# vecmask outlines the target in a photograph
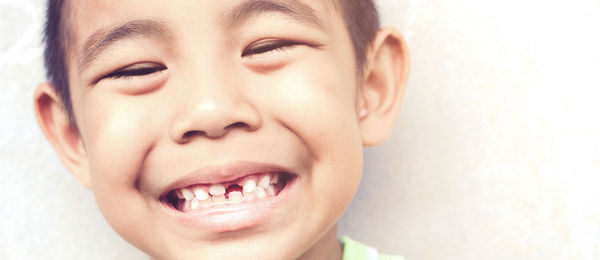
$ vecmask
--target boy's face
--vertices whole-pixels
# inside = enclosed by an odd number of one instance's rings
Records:
[[[102,213],[117,232],[138,247],[158,258],[179,259],[191,258],[222,259],[232,258],[290,259],[300,256],[327,233],[335,232],[335,224],[357,190],[362,170],[362,150],[358,111],[360,102],[354,53],[343,19],[330,1],[286,0],[275,1],[213,0],[130,0],[126,1],[73,1],[69,9],[70,41],[68,45],[69,75],[74,112],[86,160],[80,177],[93,191]],[[220,184],[230,192],[245,188],[248,179],[279,173],[281,181],[274,185],[277,195],[251,195],[241,200],[228,198],[229,202],[204,202],[194,211],[190,202],[177,198],[177,190],[200,187],[209,192],[211,184]]]

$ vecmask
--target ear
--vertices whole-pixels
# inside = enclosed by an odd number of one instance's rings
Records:
[[[70,122],[68,113],[64,109],[61,101],[56,94],[51,84],[47,83],[43,83],[36,88],[34,95],[34,104],[37,121],[43,132],[46,137],[52,145],[62,161],[69,170],[77,177],[80,182],[86,189],[90,189],[90,178],[87,165],[87,159],[82,141],[76,128]]]
[[[365,70],[362,84],[359,91],[359,101],[358,105],[359,117],[359,123],[363,146],[369,146],[377,145],[387,138],[391,131],[392,127],[401,105],[409,70],[409,59],[406,44],[400,33],[394,29],[390,28],[382,28],[378,32],[372,46],[367,54],[367,65]]]

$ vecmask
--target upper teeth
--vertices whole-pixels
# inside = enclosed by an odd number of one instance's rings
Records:
[[[279,174],[263,174],[260,176],[250,176],[236,185],[242,186],[242,192],[238,191],[233,191],[227,192],[227,187],[234,184],[213,184],[209,186],[203,185],[199,185],[192,187],[181,188],[175,191],[175,194],[177,198],[185,201],[180,202],[182,206],[177,206],[182,210],[194,210],[200,207],[206,207],[212,204],[235,203],[252,200],[255,198],[264,198],[268,196],[275,196],[277,192],[276,184],[279,182]],[[225,196],[226,192],[228,196]]]
[[[243,188],[244,193],[249,193],[254,191],[256,187],[256,181],[253,179],[249,179],[244,183]]]
[[[205,200],[209,198],[209,194],[203,189],[200,187],[196,187],[195,189],[194,187],[194,191],[195,197],[199,200]]]
[[[178,199],[183,199],[185,198],[182,193],[181,190],[176,190],[176,195]]]
[[[269,186],[270,182],[270,177],[267,175],[263,175],[265,176],[262,176],[258,182],[258,186],[263,188],[267,188]]]
[[[181,194],[182,193],[184,198],[186,199],[184,200],[191,200],[194,196],[193,192],[190,190],[186,188],[184,188],[181,190]]]
[[[224,195],[226,192],[225,187],[223,185],[219,184],[212,184],[209,189],[209,193],[212,195]]]

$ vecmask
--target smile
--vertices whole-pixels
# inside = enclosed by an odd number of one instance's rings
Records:
[[[290,174],[277,172],[273,173],[263,173],[255,174],[243,177],[237,180],[223,183],[203,184],[195,184],[173,190],[167,194],[166,201],[175,209],[182,212],[187,212],[235,204],[239,204],[259,200],[266,199],[277,196],[286,186],[292,177]]]
[[[291,208],[295,208],[300,200],[298,195],[299,191],[297,186],[298,176],[293,170],[275,165],[247,162],[236,162],[236,163],[214,167],[203,168],[184,176],[170,185],[160,197],[160,203],[167,214],[178,223],[204,233],[211,234],[219,234],[267,225],[273,221],[279,221],[286,216]]]

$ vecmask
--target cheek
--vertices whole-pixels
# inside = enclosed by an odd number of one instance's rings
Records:
[[[282,110],[291,110],[296,112],[301,119],[293,122],[297,124],[294,128],[303,129],[307,141],[314,143],[319,147],[325,147],[329,150],[335,150],[344,148],[356,147],[356,141],[359,131],[356,110],[356,101],[357,85],[354,79],[354,68],[347,64],[334,62],[340,59],[332,59],[326,56],[315,58],[313,64],[304,64],[305,73],[289,73],[293,76],[286,80],[291,87],[286,87],[287,98],[294,101],[287,104],[298,104],[294,106],[283,106]]]
[[[157,127],[152,125],[158,122],[152,119],[153,114],[148,102],[139,102],[134,98],[115,95],[105,95],[101,93],[94,93],[89,96],[84,104],[85,112],[82,116],[82,120],[85,127],[85,133],[84,140],[89,161],[89,167],[91,172],[92,186],[107,185],[115,187],[128,186],[132,187],[138,177],[139,168],[156,134]]]
[[[86,146],[92,189],[98,205],[109,224],[122,236],[129,241],[135,241],[140,237],[135,230],[151,230],[152,221],[149,217],[146,222],[132,223],[130,218],[123,217],[123,210],[126,209],[129,214],[150,216],[150,211],[144,202],[144,198],[137,188],[138,181],[141,177],[141,168],[148,152],[156,141],[158,120],[152,120],[153,111],[148,101],[135,101],[129,97],[110,95],[103,96],[105,93],[95,93],[82,103],[85,112],[81,116],[81,121],[85,128],[82,135]]]
[[[325,214],[320,212],[328,212],[331,218],[337,218],[350,202],[359,185],[362,169],[362,147],[356,112],[356,101],[357,84],[354,78],[355,74],[353,64],[340,64],[332,62],[340,59],[311,59],[311,63],[305,63],[286,68],[287,73],[274,81],[277,85],[263,83],[272,86],[266,99],[275,117],[296,134],[309,149],[312,157],[312,173],[309,177],[311,196],[315,196],[311,201],[317,202],[310,206],[314,209],[312,214]]]

